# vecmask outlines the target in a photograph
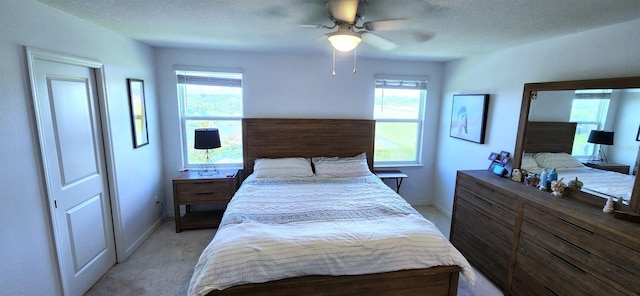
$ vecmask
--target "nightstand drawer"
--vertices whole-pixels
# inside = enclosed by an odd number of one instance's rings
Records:
[[[210,175],[200,175],[198,171],[186,171],[177,176],[172,180],[173,184],[174,212],[176,232],[180,232],[184,229],[191,229],[209,227],[216,227],[219,225],[224,209],[235,193],[239,182],[239,177],[238,170],[220,170],[218,174]],[[217,209],[205,211],[191,211],[191,205],[204,205],[207,204],[216,205]],[[181,206],[185,207],[185,214],[181,216]]]
[[[227,201],[231,199],[231,191],[232,193],[231,182],[205,181],[200,182],[180,183],[176,183],[177,198],[179,202],[200,202]]]

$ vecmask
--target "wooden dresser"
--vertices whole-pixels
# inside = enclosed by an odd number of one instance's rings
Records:
[[[640,295],[640,224],[614,219],[612,215],[603,213],[601,209],[567,198],[557,198],[548,193],[498,176],[486,170],[458,172],[451,229],[451,241],[473,265],[501,288],[506,295]]]

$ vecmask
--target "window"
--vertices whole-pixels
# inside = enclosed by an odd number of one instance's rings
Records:
[[[374,159],[375,164],[379,166],[391,166],[415,164],[419,164],[420,162],[424,109],[427,91],[426,86],[426,79],[390,79],[375,77],[375,93],[373,117],[376,121]]]
[[[577,123],[576,133],[573,146],[572,155],[579,158],[588,157],[594,153],[595,145],[587,142],[591,130],[599,130],[604,129],[612,90],[606,89],[604,90],[576,90],[572,104],[572,108],[570,117],[570,121]]]
[[[178,95],[182,133],[182,139],[183,163],[186,168],[193,168],[205,162],[205,151],[194,149],[194,129],[199,128],[207,128],[211,127],[219,129],[222,147],[209,151],[212,160],[220,167],[236,167],[242,164],[242,131],[241,122],[243,111],[242,73],[211,72],[197,71],[176,71]]]

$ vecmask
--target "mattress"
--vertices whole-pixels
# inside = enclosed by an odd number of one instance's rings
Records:
[[[212,240],[202,253],[195,267],[188,291],[188,295],[204,295],[213,290],[220,290],[237,285],[264,282],[286,278],[310,275],[354,275],[454,265],[462,267],[462,274],[471,282],[475,282],[475,274],[467,261],[430,221],[424,218],[403,199],[374,175],[354,178],[280,178],[258,179],[252,175],[247,178],[228,205],[219,228]]]

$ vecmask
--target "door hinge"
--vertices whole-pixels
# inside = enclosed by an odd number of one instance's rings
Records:
[[[54,200],[54,207],[57,208],[57,200]]]

